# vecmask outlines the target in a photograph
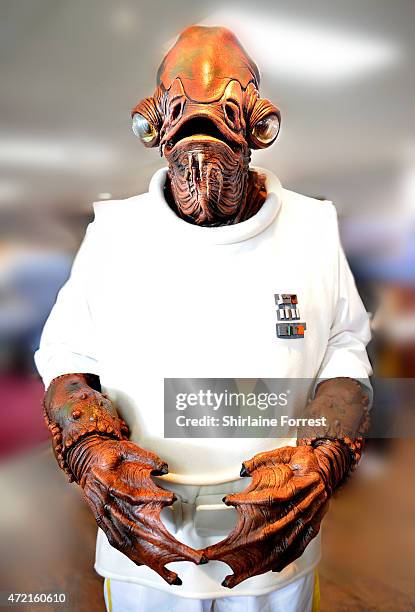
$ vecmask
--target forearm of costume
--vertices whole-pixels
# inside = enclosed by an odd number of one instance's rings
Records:
[[[315,398],[306,409],[305,417],[318,418],[325,417],[326,424],[316,428],[307,427],[299,428],[297,446],[313,446],[329,494],[332,494],[347,477],[351,471],[355,470],[360,460],[364,444],[363,434],[367,431],[369,424],[369,394],[359,382],[351,378],[334,378],[323,382],[318,386]]]
[[[46,393],[44,403],[46,420],[53,437],[54,452],[61,468],[82,487],[84,497],[92,512],[98,525],[105,533],[109,543],[138,565],[146,565],[155,571],[169,584],[180,585],[181,581],[177,574],[164,566],[169,563],[179,561],[206,562],[202,552],[194,550],[177,540],[167,530],[160,517],[163,507],[172,505],[175,500],[174,494],[156,485],[151,476],[167,474],[167,465],[155,453],[145,450],[128,440],[128,428],[119,416],[111,402],[101,391],[98,377],[88,374],[66,374],[53,380]]]
[[[51,381],[44,398],[44,414],[47,425],[52,435],[52,442],[55,455],[59,465],[67,474],[71,482],[76,478],[68,459],[69,452],[80,440],[91,436],[91,443],[97,436],[121,440],[128,437],[128,428],[124,421],[119,417],[111,401],[102,393],[99,379],[96,375],[75,373],[62,375]]]

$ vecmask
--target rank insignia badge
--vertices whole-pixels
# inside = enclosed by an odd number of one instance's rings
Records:
[[[300,314],[297,296],[296,294],[276,294],[274,295],[278,321],[276,328],[277,337],[286,339],[295,338],[304,338],[304,334],[306,327],[306,322],[300,322]]]

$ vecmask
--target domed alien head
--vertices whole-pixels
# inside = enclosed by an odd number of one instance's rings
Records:
[[[179,215],[190,222],[201,225],[221,225],[239,222],[255,214],[262,204],[265,196],[264,184],[256,174],[249,171],[250,150],[268,147],[276,140],[280,125],[280,111],[271,102],[259,96],[259,70],[232,32],[225,28],[193,26],[184,30],[162,61],[157,74],[157,86],[153,96],[144,99],[132,110],[133,130],[146,147],[159,147],[161,155],[166,158],[169,168],[166,195],[170,204]]]

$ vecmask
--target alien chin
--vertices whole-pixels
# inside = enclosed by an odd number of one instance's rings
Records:
[[[189,221],[199,225],[220,225],[233,223],[236,219],[246,193],[250,155],[248,147],[235,144],[222,138],[204,133],[197,133],[167,143],[164,149],[164,154],[169,166],[169,179],[167,187],[170,192],[169,202],[179,215]]]

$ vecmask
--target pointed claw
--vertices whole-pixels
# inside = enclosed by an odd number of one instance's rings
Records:
[[[200,559],[199,564],[199,565],[203,565],[208,563],[209,561],[208,557],[203,554],[202,555]]]
[[[233,585],[231,584],[233,576],[234,575],[227,575],[223,581],[222,581],[221,585],[224,587],[228,588],[232,588]]]
[[[156,469],[152,470],[151,474],[153,475],[160,476],[165,475],[169,472],[167,464],[165,463],[158,469]]]
[[[243,462],[242,467],[240,473],[240,477],[248,477],[250,474],[245,464]]]
[[[165,581],[170,585],[175,585],[179,586],[182,585],[182,581],[176,573],[169,570],[165,567],[164,567],[159,571],[158,569],[154,568]]]

